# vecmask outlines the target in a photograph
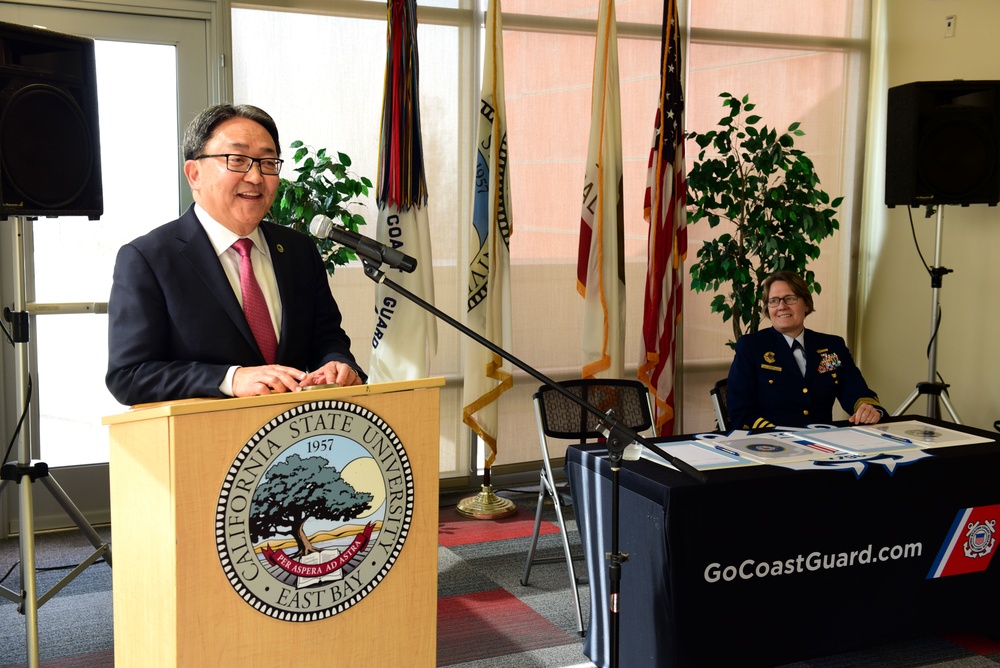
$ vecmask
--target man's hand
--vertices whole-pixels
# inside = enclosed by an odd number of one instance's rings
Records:
[[[348,386],[359,385],[363,383],[362,379],[350,365],[342,362],[330,362],[320,368],[306,375],[298,384],[299,388],[303,388],[318,385],[324,385],[334,383],[340,386]]]
[[[238,367],[233,375],[232,388],[234,396],[239,397],[262,395],[292,391],[299,389],[300,382],[306,377],[306,373],[294,368],[275,364],[255,367]]]
[[[874,424],[878,422],[881,416],[881,414],[873,405],[865,403],[860,406],[854,415],[849,417],[849,422],[856,424]]]

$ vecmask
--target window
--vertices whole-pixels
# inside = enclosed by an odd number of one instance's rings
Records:
[[[112,267],[119,247],[152,227],[175,217],[178,198],[176,136],[176,50],[174,46],[98,40],[95,45],[97,63],[105,214],[97,221],[71,217],[38,219],[33,225],[35,301],[46,304],[106,302],[111,286]],[[35,338],[38,351],[38,398],[42,455],[50,465],[72,465],[108,460],[108,438],[99,416],[122,412],[103,384],[107,365],[107,316],[79,313],[38,316]],[[133,162],[114,158],[133,154],[135,137],[148,135],[142,148],[147,157],[156,156],[137,171]],[[138,95],[149,104],[147,113],[136,115],[126,100]],[[156,184],[159,197],[149,198],[149,184]],[[168,133],[146,133],[149,127],[168,128]],[[74,382],[60,382],[71,369]],[[68,266],[76,269],[69,281]],[[151,199],[160,204],[154,209]]]
[[[597,4],[575,0],[558,3],[504,0],[504,61],[514,230],[512,248],[513,354],[555,379],[579,377],[582,301],[575,292],[575,269],[583,180],[589,132]],[[690,40],[684,49],[688,130],[709,130],[723,114],[718,93],[750,94],[770,125],[780,127],[798,119],[807,133],[799,143],[813,157],[828,193],[850,194],[855,183],[857,105],[866,86],[867,0],[848,0],[814,3],[690,0]],[[341,3],[331,0],[320,16],[247,5],[233,10],[234,101],[257,104],[275,115],[285,148],[294,139],[350,154],[359,174],[375,177],[385,56],[385,2]],[[486,1],[475,10],[464,0],[418,6],[421,110],[432,230],[437,307],[461,320],[464,301],[466,230],[471,209],[472,149],[481,65],[479,25]],[[659,81],[661,3],[644,0],[619,0],[616,4],[623,126],[628,303],[627,357],[637,359],[647,232],[641,206]],[[684,323],[684,431],[710,429],[715,425],[707,388],[729,368],[728,324],[707,310],[710,296],[686,293]],[[468,434],[461,421],[462,336],[441,325],[439,350],[431,371],[449,380],[442,399],[441,475],[465,475],[468,470]],[[851,215],[856,200],[849,196],[840,214],[841,232],[825,245],[818,272],[825,291],[812,327],[844,333]],[[537,387],[535,379],[516,371],[514,390],[503,395],[497,466],[538,459],[530,397]],[[356,267],[338,269],[332,282],[360,361],[369,356],[374,288]],[[693,258],[704,230],[690,228],[689,257]],[[265,41],[289,46],[278,50],[258,49]],[[367,220],[374,227],[376,210],[370,205]]]

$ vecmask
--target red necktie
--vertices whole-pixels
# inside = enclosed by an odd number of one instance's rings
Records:
[[[240,254],[240,283],[243,300],[243,309],[250,328],[267,363],[272,364],[276,362],[277,344],[276,336],[265,298],[255,277],[250,253],[254,243],[249,238],[239,238],[232,246]]]

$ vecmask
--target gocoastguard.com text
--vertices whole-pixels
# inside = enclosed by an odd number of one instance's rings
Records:
[[[704,579],[710,583],[779,576],[833,569],[848,568],[861,565],[921,557],[922,553],[922,542],[884,547],[875,550],[871,544],[864,549],[847,552],[832,553],[812,552],[806,555],[800,554],[793,558],[783,560],[763,561],[747,559],[736,565],[723,565],[717,562],[709,563],[704,570]]]

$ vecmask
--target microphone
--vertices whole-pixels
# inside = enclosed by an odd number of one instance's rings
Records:
[[[340,245],[350,248],[363,258],[385,264],[391,268],[397,268],[410,274],[417,268],[417,260],[414,258],[358,233],[334,224],[332,220],[326,216],[319,214],[310,221],[309,232],[317,238],[329,238]]]

